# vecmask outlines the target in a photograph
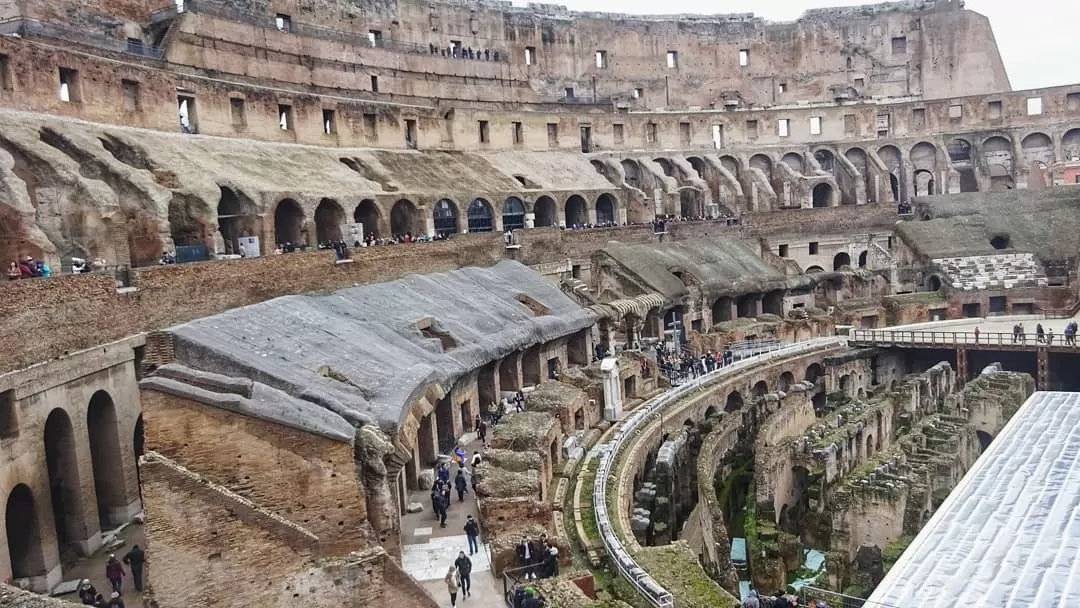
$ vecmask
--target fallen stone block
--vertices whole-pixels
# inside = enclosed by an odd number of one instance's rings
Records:
[[[406,509],[407,513],[419,513],[424,511],[424,507],[422,503],[416,502],[408,503]]]

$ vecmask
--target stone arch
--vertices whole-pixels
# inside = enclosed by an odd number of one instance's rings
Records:
[[[791,169],[800,174],[805,173],[805,162],[803,157],[800,153],[790,152],[783,155],[780,161],[789,166]]]
[[[675,177],[675,168],[672,162],[667,158],[662,157],[658,157],[653,159],[661,168],[665,175],[669,177]]]
[[[1063,136],[1061,142],[1064,159],[1071,161],[1080,161],[1080,128],[1075,128],[1067,131]]]
[[[502,214],[502,223],[504,231],[520,230],[525,228],[525,207],[523,201],[518,197],[512,196],[507,198],[504,202]]]
[[[752,395],[755,399],[759,399],[765,396],[769,391],[767,383],[764,380],[756,382],[752,388]]]
[[[804,380],[812,383],[816,383],[818,378],[822,377],[824,374],[821,364],[815,362],[808,366],[804,374]]]
[[[123,456],[123,448],[120,441],[119,422],[113,399],[107,391],[99,390],[92,395],[87,411],[87,425],[93,472],[95,492],[102,529],[125,523],[126,518],[127,497],[124,485]]]
[[[1015,188],[1014,174],[1015,168],[1012,142],[1004,137],[998,136],[993,136],[986,139],[981,146],[981,155],[989,173],[991,191],[997,191]]]
[[[830,150],[826,148],[820,148],[813,153],[815,159],[824,172],[835,173],[836,171],[836,161],[834,153]]]
[[[833,189],[831,185],[825,182],[822,182],[815,185],[812,191],[812,204],[814,208],[821,208],[831,206],[833,195]]]
[[[534,226],[539,227],[549,227],[557,225],[557,206],[555,200],[548,196],[541,196],[535,202],[533,207],[534,211]]]
[[[637,162],[632,159],[623,159],[620,164],[623,170],[624,178],[626,183],[634,188],[643,189],[642,179],[640,167]]]
[[[453,200],[447,198],[443,198],[437,201],[433,209],[433,219],[435,232],[437,236],[444,238],[460,232],[460,224],[458,206]]]
[[[788,392],[795,383],[794,375],[789,371],[785,371],[780,376],[778,382],[778,387],[781,392]]]
[[[704,198],[702,192],[694,188],[685,187],[680,189],[679,193],[680,197],[680,215],[685,218],[702,218],[705,216],[704,209]]]
[[[225,245],[225,253],[234,254],[240,252],[239,237],[254,236],[258,233],[258,216],[255,204],[250,198],[230,188],[219,186],[220,192],[220,197],[217,209],[218,227]]]
[[[875,452],[874,435],[868,432],[865,439],[865,450],[866,458],[869,458],[873,456]]]
[[[412,236],[422,235],[425,231],[424,220],[418,208],[411,200],[402,198],[395,202],[391,209],[390,216],[390,229],[391,235],[396,237],[408,234]]]
[[[825,271],[823,267],[816,265],[812,265],[807,268],[804,272],[805,274],[816,273],[824,272]]]
[[[947,145],[947,151],[951,162],[956,163],[968,163],[972,162],[972,146],[970,142],[962,138],[953,138]]]
[[[761,170],[770,181],[773,179],[772,171],[773,167],[772,161],[768,156],[761,154],[755,154],[749,160],[749,168]]]
[[[916,169],[913,174],[914,192],[915,196],[921,196],[925,195],[929,196],[937,193],[933,172],[925,169]]]
[[[900,151],[896,146],[890,145],[886,145],[879,148],[877,154],[879,158],[886,167],[889,175],[890,188],[892,192],[894,202],[899,202],[902,200],[899,175],[902,167],[902,156]]]
[[[744,399],[739,391],[732,391],[727,397],[725,403],[725,412],[733,412],[742,409],[744,403]]]
[[[914,145],[909,152],[909,156],[912,166],[918,170],[936,171],[938,158],[938,151],[935,145],[928,142],[923,141]]]
[[[323,198],[315,210],[314,217],[316,228],[316,239],[318,243],[340,241],[344,238],[343,229],[346,222],[346,214],[341,206],[335,199]]]
[[[839,382],[839,391],[843,393],[846,396],[852,396],[851,392],[852,388],[852,374],[845,374],[840,377]]]
[[[730,297],[722,297],[716,299],[712,306],[712,322],[715,324],[732,320],[732,311],[733,299]]]
[[[304,236],[304,224],[305,218],[304,213],[299,203],[292,199],[286,198],[278,202],[274,212],[275,242],[279,246],[288,243],[295,245],[306,245],[306,240]]]
[[[703,416],[707,419],[720,415],[720,413],[715,406],[709,405],[704,412]]]
[[[845,156],[862,176],[864,183],[866,192],[867,202],[876,202],[876,194],[870,174],[868,157],[866,153],[862,148],[856,147],[852,147],[845,152]]]
[[[868,256],[868,250],[863,250],[858,256],[858,268],[864,268],[867,266]]]
[[[849,254],[845,252],[840,252],[835,255],[833,259],[833,270],[838,271],[845,267],[850,267],[851,263],[851,259]]]
[[[738,159],[729,155],[723,155],[719,160],[721,165],[726,169],[738,180],[740,176],[740,163]]]
[[[985,452],[992,442],[993,438],[990,434],[984,431],[980,430],[976,430],[976,436],[978,441],[980,445],[980,453]]]
[[[493,232],[494,228],[494,216],[492,205],[485,199],[479,197],[472,200],[467,209],[467,224],[469,233]]]
[[[61,408],[54,408],[46,419],[44,438],[47,470],[58,546],[74,545],[88,537],[83,518],[82,486],[79,475],[77,450],[72,423],[66,411]]]
[[[587,205],[585,200],[581,195],[574,194],[569,197],[565,204],[564,219],[566,227],[581,226],[588,224],[588,220]]]
[[[1024,137],[1021,142],[1021,150],[1026,168],[1030,169],[1037,163],[1042,163],[1045,165],[1052,165],[1055,161],[1055,156],[1053,143],[1050,137],[1041,132],[1033,132]]]
[[[5,515],[7,546],[11,565],[12,579],[31,578],[46,575],[47,571],[43,544],[44,536],[38,516],[37,505],[31,490],[26,484],[19,483],[15,486],[8,495]]]
[[[601,225],[616,223],[616,217],[617,201],[614,196],[608,193],[603,193],[596,199],[596,213],[597,223]]]
[[[687,161],[702,180],[707,180],[708,168],[702,159],[696,156],[691,156],[686,158]]]
[[[932,292],[936,292],[940,290],[942,285],[941,279],[935,274],[930,274],[926,279],[925,283],[927,290]]]
[[[372,236],[377,236],[382,228],[382,214],[380,209],[375,200],[369,199],[363,199],[354,209],[353,216],[354,222],[362,225],[363,233],[365,237]]]

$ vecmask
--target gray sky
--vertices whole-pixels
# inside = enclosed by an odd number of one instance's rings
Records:
[[[1004,62],[1014,90],[1080,83],[1080,36],[1075,32],[1080,20],[1080,3],[1075,0],[1029,0],[1019,3],[1014,0],[966,0],[966,8],[989,17]],[[704,0],[666,0],[659,4],[653,0],[540,0],[551,3],[563,4],[572,10],[646,14],[665,13],[752,13],[771,21],[790,21],[796,19],[805,9],[866,4],[871,3],[867,0],[729,0],[722,2],[708,2]]]

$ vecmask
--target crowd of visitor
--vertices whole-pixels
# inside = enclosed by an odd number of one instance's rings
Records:
[[[52,270],[45,261],[40,259],[36,260],[31,256],[27,256],[19,262],[14,261],[10,262],[8,270],[8,280],[14,280],[27,279],[40,277],[45,278],[52,276]]]

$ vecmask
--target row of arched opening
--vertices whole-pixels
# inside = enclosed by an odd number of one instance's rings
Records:
[[[427,234],[427,222],[420,208],[409,199],[400,199],[391,206],[388,223],[375,200],[365,198],[353,210],[351,222],[362,225],[363,237],[377,237]],[[439,199],[434,206],[432,212],[435,233],[442,236],[464,232],[491,232],[497,228],[495,207],[487,199],[477,197],[468,203],[463,218],[457,202],[447,198]],[[221,187],[221,197],[218,208],[219,229],[228,249],[238,251],[240,237],[259,235],[260,219],[253,201],[229,188]],[[567,198],[561,218],[555,199],[542,195],[533,204],[534,227],[577,226],[592,224],[587,200],[579,194]],[[274,238],[276,244],[305,244],[310,241],[304,212],[300,204],[292,199],[283,199],[276,207],[274,213]],[[349,219],[343,207],[336,200],[323,198],[314,211],[314,242],[321,243],[345,239]],[[517,230],[526,228],[527,203],[519,197],[511,196],[502,204],[501,223],[502,230]],[[604,192],[595,201],[595,223],[603,225],[616,223],[617,198]]]
[[[86,419],[93,478],[93,493],[85,492],[78,463],[78,451],[74,426],[68,412],[62,408],[56,408],[47,417],[43,436],[48,485],[48,500],[52,508],[51,522],[41,522],[38,499],[29,485],[20,483],[11,490],[6,501],[5,523],[8,551],[13,579],[44,576],[48,569],[45,539],[49,537],[46,525],[52,525],[59,553],[80,552],[79,546],[98,531],[124,523],[129,510],[129,489],[124,470],[124,450],[116,408],[110,395],[105,391],[97,391],[90,399]],[[141,416],[135,426],[131,447],[136,462],[143,449]],[[99,527],[93,530],[94,522],[87,522],[88,497],[95,500]]]

